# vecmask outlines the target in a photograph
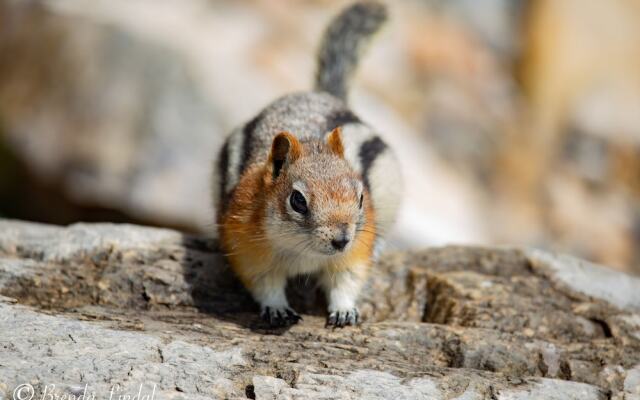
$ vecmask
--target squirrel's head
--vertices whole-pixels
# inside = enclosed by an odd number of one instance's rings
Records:
[[[368,202],[361,177],[351,168],[345,158],[340,128],[337,128],[326,136],[325,140],[310,141],[302,143],[292,134],[285,132],[281,133],[274,138],[265,173],[265,186],[268,191],[266,209],[266,225],[267,235],[272,242],[273,246],[283,251],[325,256],[339,255],[349,250],[363,228],[366,216],[365,212]]]

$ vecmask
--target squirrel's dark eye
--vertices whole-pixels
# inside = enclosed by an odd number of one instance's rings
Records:
[[[307,203],[305,197],[298,190],[294,190],[290,197],[290,203],[293,210],[301,214],[306,214],[308,211]]]
[[[359,200],[359,208],[361,209],[363,205],[363,199],[364,195],[362,193]]]

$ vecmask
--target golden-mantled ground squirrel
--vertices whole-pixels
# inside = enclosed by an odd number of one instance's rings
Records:
[[[213,192],[221,245],[233,269],[261,307],[261,316],[271,324],[278,326],[296,323],[301,317],[289,306],[285,293],[287,278],[295,275],[317,273],[327,296],[328,314],[327,325],[355,325],[359,318],[356,300],[384,236],[395,220],[402,187],[398,164],[392,152],[372,128],[361,121],[346,105],[347,83],[356,66],[361,49],[369,37],[377,31],[386,19],[386,9],[380,2],[357,2],[345,10],[330,24],[322,42],[314,91],[287,95],[273,102],[248,123],[232,132],[224,144],[215,165]]]

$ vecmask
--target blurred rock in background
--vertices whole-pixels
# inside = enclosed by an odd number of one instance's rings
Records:
[[[406,0],[390,2],[391,23],[370,47],[353,87],[352,104],[355,111],[381,131],[402,158],[408,194],[392,244],[407,247],[459,242],[528,244],[566,251],[625,270],[640,272],[640,85],[640,0],[565,0]],[[65,224],[77,220],[132,221],[209,232],[214,226],[208,195],[209,167],[224,136],[281,94],[309,88],[314,70],[314,53],[325,24],[350,1],[202,0],[34,1],[0,0],[0,215]]]
[[[587,2],[568,0],[562,2],[539,0],[531,3],[523,33],[523,55],[518,69],[524,94],[528,102],[519,133],[523,151],[515,152],[521,159],[514,162],[512,181],[519,180],[530,186],[522,190],[526,193],[539,193],[538,220],[542,222],[546,239],[558,246],[614,266],[640,270],[640,0],[591,0]]]

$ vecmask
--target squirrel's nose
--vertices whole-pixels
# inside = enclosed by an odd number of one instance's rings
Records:
[[[335,249],[340,251],[344,249],[349,242],[349,239],[345,237],[344,237],[340,239],[333,239],[331,242],[331,243],[334,248]]]

